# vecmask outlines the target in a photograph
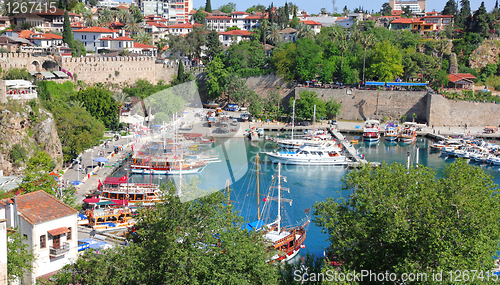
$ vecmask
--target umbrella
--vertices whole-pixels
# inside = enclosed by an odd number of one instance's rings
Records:
[[[98,157],[94,159],[94,161],[99,162],[105,162],[109,161],[109,159],[102,157]]]
[[[72,183],[71,181],[72,185],[77,185],[77,186],[81,184],[82,184],[86,183],[82,181],[72,181]]]

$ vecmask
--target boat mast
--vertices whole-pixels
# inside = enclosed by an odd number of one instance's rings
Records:
[[[281,225],[281,211],[280,213],[281,207],[281,192],[280,194],[281,188],[281,163],[278,163],[278,218],[277,216],[278,222],[278,227],[277,229],[279,234],[281,231],[280,227]]]
[[[229,204],[230,206],[229,186],[229,178],[227,181],[227,202],[228,214],[230,213]]]
[[[291,139],[293,142],[294,130],[294,123],[295,107],[295,99],[293,102],[293,107],[292,122],[292,130]]]
[[[314,129],[315,122],[316,106],[315,104],[314,106],[313,121],[313,132],[312,137],[314,140],[315,132],[315,127]]]
[[[256,157],[257,171],[257,202],[258,210],[257,212],[258,216],[258,220],[260,220],[260,201],[259,184],[259,156],[257,153]]]

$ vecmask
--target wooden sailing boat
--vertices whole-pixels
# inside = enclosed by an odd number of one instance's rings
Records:
[[[278,164],[278,175],[273,177],[273,183],[271,183],[270,191],[269,192],[264,199],[265,204],[261,214],[259,210],[259,200],[258,165],[258,155],[257,157],[257,196],[258,220],[248,224],[249,227],[262,232],[265,240],[269,242],[269,249],[278,251],[277,255],[272,256],[269,262],[282,261],[288,261],[297,255],[301,248],[305,247],[304,243],[306,236],[306,227],[310,221],[308,220],[302,225],[298,227],[287,227],[282,224],[281,208],[283,201],[292,204],[292,200],[281,197],[281,191],[289,191],[289,188],[282,187],[282,182],[286,181],[286,177],[281,176],[281,164]],[[270,212],[272,206],[271,201],[277,202],[277,218],[273,221],[264,225],[264,221],[260,217]],[[277,189],[277,197],[272,196],[272,189]]]

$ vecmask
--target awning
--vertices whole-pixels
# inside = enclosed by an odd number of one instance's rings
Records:
[[[119,185],[125,183],[127,183],[127,180],[119,180],[122,178],[118,177],[107,177],[104,182],[103,184],[106,185]]]
[[[95,203],[97,203],[101,200],[98,198],[87,198],[82,201],[88,204]]]
[[[53,73],[58,77],[62,78],[66,78],[69,77],[67,74],[61,71],[54,71]]]
[[[66,233],[70,232],[70,230],[66,227],[59,227],[61,228],[52,229],[54,230],[49,230],[48,233],[52,236],[56,236]]]
[[[111,205],[115,204],[114,202],[110,201],[103,201],[95,203],[95,204],[99,206],[107,205]]]
[[[29,71],[29,73],[33,76],[37,75],[39,72],[37,71]]]
[[[427,86],[427,83],[419,83],[403,82],[387,82],[387,86]]]
[[[55,78],[56,76],[50,72],[42,72],[40,73],[44,78],[48,79]]]
[[[365,82],[365,85],[369,85],[380,86],[384,86],[385,84],[385,82]]]
[[[121,206],[126,205],[124,206],[128,205],[128,200],[111,200],[115,205],[119,205]]]

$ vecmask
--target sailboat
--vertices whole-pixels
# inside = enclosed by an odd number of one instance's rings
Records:
[[[308,219],[303,225],[294,227],[290,226],[283,226],[281,213],[282,211],[282,203],[288,203],[292,205],[292,199],[283,198],[281,192],[285,191],[289,192],[289,188],[282,187],[282,181],[286,182],[286,177],[281,175],[281,164],[278,164],[277,172],[277,176],[273,175],[273,179],[268,193],[264,199],[265,203],[261,215],[258,209],[258,220],[248,224],[248,227],[255,229],[263,233],[263,237],[269,244],[269,249],[273,251],[278,251],[278,253],[270,258],[269,262],[282,261],[288,261],[297,255],[301,249],[305,247],[304,242],[306,238],[306,227],[310,222]],[[261,216],[268,216],[264,219],[268,219],[272,209],[272,201],[277,202],[277,216],[275,220],[265,225],[263,220],[261,220]],[[277,196],[272,196],[274,188],[277,190]],[[257,178],[258,176],[258,165],[257,167]],[[259,199],[259,195],[257,195],[257,199]],[[258,155],[257,157],[257,164],[258,162]]]
[[[294,139],[294,125],[295,105],[295,99],[293,102],[292,124],[292,128],[291,139],[285,139],[277,140],[277,144],[282,148],[291,149],[297,149],[304,145],[305,143],[309,143],[310,144],[315,143],[315,141],[306,139]],[[314,108],[314,112],[315,114],[316,107],[315,105]],[[313,138],[314,136],[314,131],[313,133]]]

